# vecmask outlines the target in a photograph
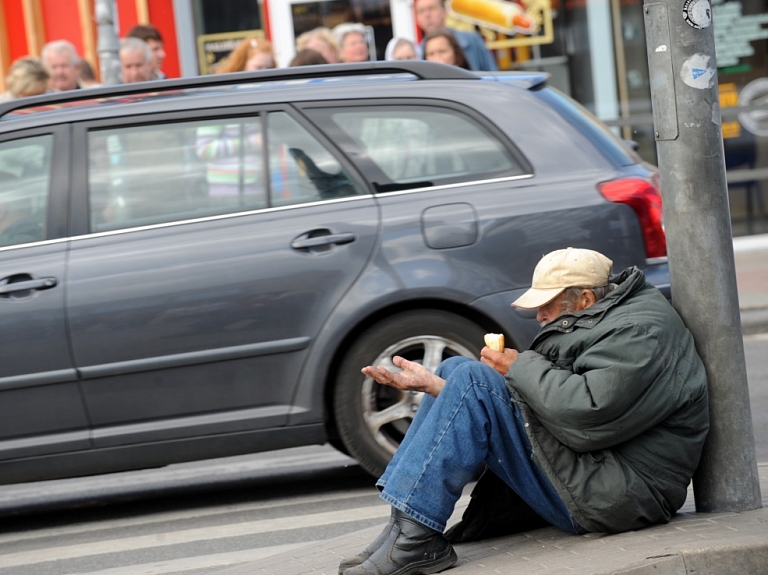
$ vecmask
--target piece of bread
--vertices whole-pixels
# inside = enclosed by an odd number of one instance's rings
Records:
[[[484,341],[487,347],[491,349],[499,352],[503,352],[505,348],[504,334],[487,333],[484,337]]]

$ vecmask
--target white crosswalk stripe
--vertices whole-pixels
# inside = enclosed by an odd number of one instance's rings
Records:
[[[361,499],[370,499],[370,494],[326,494],[322,496],[301,498],[301,503],[297,504],[295,499],[280,499],[250,504],[222,505],[198,509],[158,513],[151,516],[143,516],[99,521],[95,523],[81,524],[60,527],[41,529],[30,532],[0,534],[0,546],[35,539],[50,535],[62,536],[84,534],[95,532],[102,532],[111,528],[123,528],[137,526],[146,527],[152,524],[196,519],[236,512],[259,511],[288,507],[297,507],[320,502]],[[3,559],[0,555],[0,567]]]
[[[258,560],[277,554],[290,551],[315,542],[304,542],[300,543],[281,545],[227,553],[222,553],[171,560],[131,565],[78,574],[76,575],[168,575],[207,568],[222,568]]]
[[[285,530],[290,530],[365,519],[388,517],[390,512],[387,504],[378,505],[353,509],[248,522],[183,530],[92,542],[85,545],[76,544],[0,555],[0,568],[26,566],[49,561],[58,561],[111,553],[117,553],[203,541],[236,537]]]

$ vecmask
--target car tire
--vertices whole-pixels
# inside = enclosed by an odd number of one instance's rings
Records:
[[[420,363],[434,371],[442,360],[457,355],[478,359],[485,331],[481,326],[457,314],[436,310],[400,313],[378,323],[362,333],[349,350],[341,362],[333,397],[336,427],[348,453],[358,461],[364,470],[377,477],[382,473],[399,445],[420,404],[423,393],[404,392],[378,384],[361,373],[361,368],[368,365],[381,365],[393,367],[391,359],[395,354]]]

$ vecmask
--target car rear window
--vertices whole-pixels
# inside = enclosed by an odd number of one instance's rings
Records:
[[[552,88],[531,91],[547,104],[584,135],[597,147],[600,152],[617,166],[627,166],[641,163],[642,159],[632,151],[606,126],[596,118],[585,108],[571,98]]]
[[[453,109],[436,107],[395,105],[391,106],[361,106],[346,108],[324,108],[307,110],[311,117],[320,123],[333,139],[341,144],[368,174],[377,191],[391,191],[514,176],[526,173],[504,143],[476,120]]]

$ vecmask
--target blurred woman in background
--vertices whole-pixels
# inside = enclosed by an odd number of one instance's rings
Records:
[[[464,52],[453,34],[447,29],[436,29],[426,35],[423,43],[424,49],[424,59],[428,60],[456,66],[469,70],[470,68]]]
[[[296,49],[297,53],[307,49],[313,50],[321,54],[326,61],[325,63],[338,63],[338,44],[331,30],[325,27],[319,27],[302,34],[296,39]]]
[[[414,60],[421,59],[420,54],[420,48],[413,42],[405,38],[397,38],[397,37],[390,40],[385,51],[385,60]]]
[[[318,52],[309,48],[305,48],[298,51],[289,64],[289,67],[312,65],[317,65],[328,64],[327,60]]]
[[[359,23],[343,23],[336,26],[333,31],[339,46],[338,61],[346,63],[363,62],[370,60],[369,48],[367,40],[367,31],[364,25]]]
[[[244,39],[216,68],[216,73],[225,73],[243,71],[249,71],[273,68],[276,68],[272,45],[269,41],[261,37],[255,36],[251,36]]]
[[[49,91],[48,83],[51,76],[40,59],[34,57],[26,56],[18,59],[13,62],[9,69],[9,73],[6,79],[6,85],[8,90],[0,96],[0,100],[7,100],[41,94],[43,94]]]

